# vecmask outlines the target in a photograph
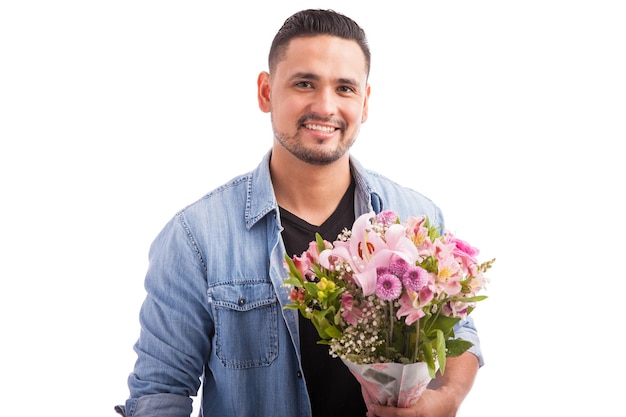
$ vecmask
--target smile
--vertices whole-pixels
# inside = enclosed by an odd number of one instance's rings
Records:
[[[328,126],[324,126],[315,124],[305,124],[304,127],[308,129],[309,129],[326,133],[330,133],[335,131],[338,128]]]

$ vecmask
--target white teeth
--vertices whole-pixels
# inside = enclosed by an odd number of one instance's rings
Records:
[[[308,129],[320,131],[325,133],[329,133],[334,131],[336,129],[333,127],[323,126],[312,124],[305,124],[305,127]]]

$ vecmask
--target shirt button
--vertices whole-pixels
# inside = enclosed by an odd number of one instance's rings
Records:
[[[297,371],[297,376],[298,378],[302,378],[302,373],[301,371]]]
[[[237,302],[237,303],[239,306],[243,306],[245,303],[245,299],[242,297],[240,297]]]

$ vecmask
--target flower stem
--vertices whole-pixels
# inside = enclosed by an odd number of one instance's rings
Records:
[[[387,334],[387,339],[386,343],[387,351],[387,356],[389,359],[391,349],[391,345],[393,336],[394,318],[394,315],[393,300],[389,300],[389,326]]]
[[[415,325],[416,327],[416,337],[414,350],[413,355],[413,363],[417,362],[418,356],[418,352],[420,337],[420,320],[417,320]]]

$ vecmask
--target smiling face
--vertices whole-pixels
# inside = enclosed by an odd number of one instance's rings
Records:
[[[282,59],[271,74],[263,73],[259,76],[258,85],[259,106],[263,112],[270,112],[275,143],[302,161],[316,165],[326,165],[346,156],[349,149],[356,139],[361,125],[367,118],[369,90],[365,57],[359,45],[354,41],[326,35],[318,35],[311,37],[299,37],[291,40]]]

